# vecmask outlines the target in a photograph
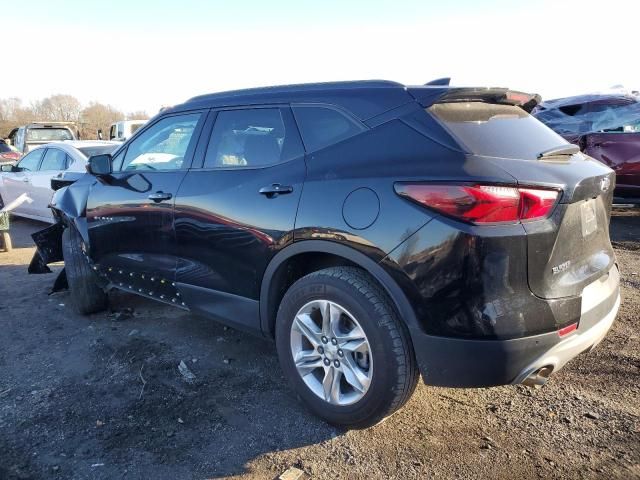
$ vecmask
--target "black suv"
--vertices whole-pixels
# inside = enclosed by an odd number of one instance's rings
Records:
[[[619,276],[607,230],[615,176],[610,169],[586,156],[527,113],[533,97],[504,89],[455,88],[440,84],[410,87],[387,81],[361,81],[254,89],[200,96],[160,113],[112,155],[91,157],[87,176],[56,192],[51,204],[59,223],[33,236],[39,248],[30,268],[34,272],[46,270],[46,264],[64,257],[66,277],[75,309],[86,314],[106,308],[108,289],[121,289],[220,320],[232,326],[275,339],[282,368],[299,395],[315,413],[333,423],[357,427],[372,425],[401,407],[411,395],[420,373],[427,384],[454,387],[483,387],[507,384],[539,385],[574,356],[597,345],[611,326],[619,305]]]

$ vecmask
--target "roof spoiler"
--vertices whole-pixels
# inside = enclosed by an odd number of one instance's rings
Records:
[[[451,78],[449,77],[445,77],[441,78],[435,79],[424,84],[426,86],[449,86],[450,84]]]
[[[529,113],[542,101],[541,96],[537,94],[532,94],[506,89],[508,88],[464,88],[450,87],[437,83],[432,83],[442,81],[445,79],[438,79],[422,87],[408,87],[407,91],[425,108],[435,103],[474,102],[482,102],[496,104],[501,104],[518,106]]]

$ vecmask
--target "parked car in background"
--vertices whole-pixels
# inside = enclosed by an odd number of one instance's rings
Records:
[[[14,215],[49,222],[54,222],[49,205],[53,193],[52,180],[64,175],[69,175],[65,184],[69,184],[69,177],[76,180],[85,173],[87,160],[90,156],[113,152],[120,144],[116,142],[96,141],[69,141],[67,142],[55,142],[35,147],[28,153],[15,165],[5,165],[1,167],[0,178],[0,200],[5,206],[22,196],[23,201],[10,213]]]
[[[580,147],[581,151],[605,164],[614,170],[616,174],[615,203],[640,203],[640,97],[632,94],[595,94],[578,96],[546,101],[538,105],[533,112],[534,116],[568,140]]]
[[[619,275],[608,232],[614,175],[611,169],[586,155],[520,108],[532,98],[503,89],[457,88],[441,85],[408,87],[394,82],[366,81],[284,86],[204,95],[163,111],[112,155],[92,156],[88,175],[55,193],[51,204],[59,223],[35,235],[38,248],[29,271],[44,272],[46,264],[64,259],[72,306],[83,315],[106,308],[109,289],[119,289],[197,313],[274,339],[284,374],[310,409],[330,422],[355,427],[372,426],[402,406],[412,395],[420,373],[427,384],[452,387],[485,387],[507,384],[541,385],[572,358],[598,344],[610,329],[619,307]]]
[[[8,144],[4,140],[0,139],[0,165],[7,164],[15,164],[17,160],[21,159],[21,154],[15,150]]]
[[[33,122],[24,126],[14,128],[9,134],[8,139],[13,146],[22,154],[26,154],[35,147],[55,141],[65,141],[78,139],[76,127],[73,122]]]
[[[124,142],[129,138],[141,127],[149,120],[126,120],[124,121],[118,121],[110,125],[109,140]]]

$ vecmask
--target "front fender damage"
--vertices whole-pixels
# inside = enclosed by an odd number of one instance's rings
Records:
[[[88,240],[88,233],[85,215],[87,197],[92,183],[90,176],[86,175],[76,182],[55,192],[50,205],[56,220],[55,224],[32,234],[32,238],[36,246],[36,251],[28,267],[28,273],[33,274],[52,273],[47,264],[63,261],[62,244],[62,234],[65,228],[76,228],[86,244]],[[69,288],[64,267],[55,280],[51,293]]]

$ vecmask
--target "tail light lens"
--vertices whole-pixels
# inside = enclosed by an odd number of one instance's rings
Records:
[[[21,156],[19,153],[15,152],[4,152],[6,153],[1,153],[0,156],[2,158],[12,160],[18,160]]]
[[[555,190],[531,188],[521,188],[509,186],[479,185],[456,185],[399,183],[394,186],[397,193],[418,203],[447,215],[476,224],[513,223],[544,218],[550,214],[557,201],[559,192]]]

